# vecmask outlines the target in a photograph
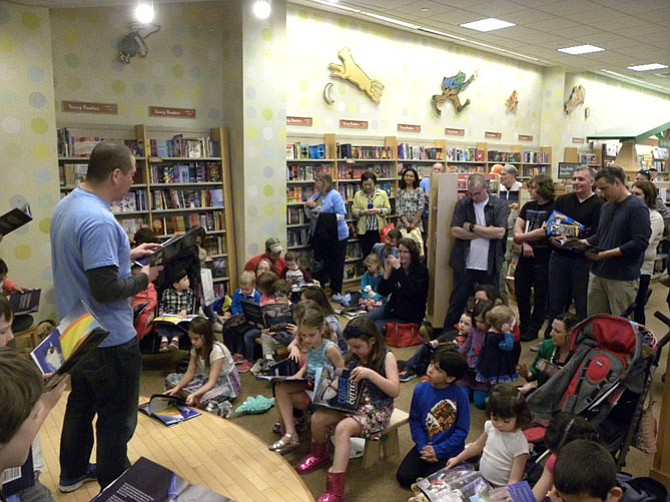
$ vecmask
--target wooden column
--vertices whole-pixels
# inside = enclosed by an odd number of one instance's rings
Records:
[[[650,476],[663,483],[666,487],[670,487],[670,420],[667,418],[670,417],[670,385],[665,382],[663,393],[660,416],[658,421],[659,425],[657,439],[657,450],[655,455],[652,469],[650,471]],[[668,355],[667,364],[670,364],[670,351],[667,351]]]

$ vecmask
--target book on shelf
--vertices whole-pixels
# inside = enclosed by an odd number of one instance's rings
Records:
[[[32,216],[30,206],[27,202],[24,205],[14,208],[0,216],[0,235],[6,235],[21,227],[32,220]]]
[[[144,457],[140,457],[133,465],[95,497],[91,502],[132,502],[143,501],[164,502],[185,501],[230,502],[234,501],[201,485],[193,485],[174,472]]]
[[[294,323],[289,303],[274,303],[261,306],[255,303],[247,301],[242,301],[241,304],[245,319],[248,324],[259,329],[268,329],[271,331],[278,331],[286,328],[287,325]]]
[[[66,163],[62,164],[59,164],[59,181],[61,187],[78,187],[81,183],[85,181],[88,169],[88,164],[82,163]]]
[[[347,369],[339,369],[326,365],[317,369],[315,374],[314,387],[312,402],[315,405],[329,408],[344,412],[353,412],[360,406],[364,391],[365,381],[354,381],[351,377],[351,372]]]
[[[28,314],[39,311],[39,306],[41,294],[41,289],[31,289],[33,290],[18,291],[12,292],[9,296],[8,300],[11,306],[15,316]]]
[[[212,260],[211,267],[213,278],[217,279],[224,278],[228,276],[227,266],[228,262],[226,257],[217,257]]]
[[[185,400],[176,396],[169,396],[161,394],[153,394],[147,402],[139,405],[139,411],[159,421],[169,427],[173,426],[190,419],[200,416],[200,412],[189,406],[187,406]]]
[[[484,161],[484,151],[480,149],[473,147],[467,148],[447,148],[447,161],[452,162],[480,162]]]
[[[51,388],[58,384],[66,374],[70,373],[83,359],[103,341],[109,334],[95,317],[87,305],[82,300],[36,348],[31,352],[31,356],[43,374],[51,374],[46,384],[46,388]]]

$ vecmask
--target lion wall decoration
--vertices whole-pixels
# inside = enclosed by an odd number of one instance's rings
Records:
[[[433,108],[438,117],[441,116],[441,110],[438,106],[447,101],[451,101],[455,108],[459,113],[471,103],[469,98],[462,105],[458,94],[463,90],[467,88],[477,77],[477,71],[466,80],[466,74],[460,70],[457,74],[450,77],[444,77],[442,84],[442,94],[433,95],[431,99]]]
[[[572,88],[571,94],[568,99],[564,104],[564,112],[566,115],[571,113],[580,105],[584,104],[585,100],[585,88],[581,85],[577,85]]]
[[[118,50],[117,59],[121,62],[127,64],[131,63],[131,58],[135,56],[144,57],[148,54],[148,49],[145,40],[151,34],[159,31],[160,26],[155,24],[130,24],[131,31],[122,36],[119,40],[118,45]]]
[[[384,85],[377,80],[371,79],[360,67],[354,60],[350,48],[343,48],[338,53],[338,57],[342,62],[342,64],[331,63],[327,66],[331,71],[331,77],[336,77],[350,82],[355,85],[369,97],[375,104],[379,104],[382,93],[384,89]]]

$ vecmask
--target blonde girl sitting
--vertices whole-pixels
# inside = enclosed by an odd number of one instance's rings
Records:
[[[349,353],[347,357],[347,367],[354,382],[366,382],[359,408],[351,413],[343,413],[332,409],[320,408],[313,413],[311,422],[312,440],[312,453],[301,461],[296,468],[298,473],[305,474],[320,468],[330,462],[328,451],[328,439],[330,428],[335,427],[335,446],[333,463],[328,472],[326,491],[318,500],[322,502],[339,502],[344,500],[345,478],[350,455],[350,438],[354,436],[372,439],[387,428],[393,411],[394,400],[399,394],[400,389],[396,357],[386,347],[385,341],[372,321],[364,317],[358,317],[351,321],[344,330],[343,336],[349,346]]]
[[[231,406],[227,402],[236,398],[241,392],[240,378],[229,350],[223,343],[214,340],[212,324],[209,320],[203,317],[197,317],[191,321],[188,335],[192,345],[188,367],[185,374],[174,373],[167,376],[165,382],[166,388],[165,395],[182,395],[189,406],[197,406],[221,414],[222,410],[229,410]]]
[[[305,411],[312,402],[306,390],[313,388],[316,369],[328,365],[338,368],[344,368],[344,362],[340,351],[335,343],[328,338],[329,331],[325,316],[321,308],[315,306],[305,306],[304,310],[297,320],[298,324],[297,335],[299,339],[299,346],[306,348],[307,353],[306,362],[297,373],[285,381],[279,382],[275,387],[275,402],[279,415],[279,420],[284,434],[282,438],[270,445],[269,449],[284,455],[299,446],[300,442],[295,426],[294,413],[294,408]],[[308,381],[291,381],[296,379]]]

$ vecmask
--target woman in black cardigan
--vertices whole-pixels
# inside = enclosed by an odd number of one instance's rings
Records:
[[[391,294],[385,305],[367,314],[381,332],[385,335],[386,323],[410,323],[421,324],[424,318],[428,294],[429,276],[427,268],[421,263],[419,250],[415,241],[409,238],[401,238],[398,245],[398,257],[389,255],[384,265],[384,273],[378,289],[378,293],[385,296]]]

